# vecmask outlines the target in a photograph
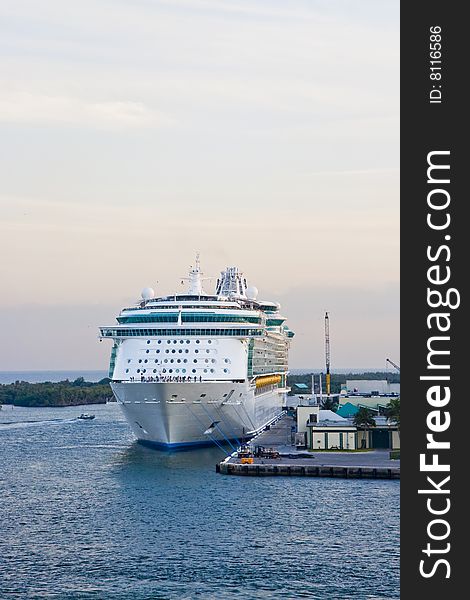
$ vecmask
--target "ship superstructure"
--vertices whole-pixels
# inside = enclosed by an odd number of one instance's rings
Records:
[[[143,290],[141,300],[133,307],[122,309],[114,326],[100,327],[100,337],[113,339],[109,371],[112,390],[137,438],[142,441],[168,447],[176,447],[239,439],[253,435],[281,413],[287,388],[288,350],[293,333],[286,325],[278,304],[257,300],[258,290],[248,286],[243,274],[235,266],[224,270],[217,282],[215,295],[203,292],[201,271],[198,258],[187,279],[189,284],[187,293],[157,297],[149,287]]]

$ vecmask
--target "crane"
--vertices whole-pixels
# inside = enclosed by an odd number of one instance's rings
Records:
[[[329,397],[331,388],[330,365],[330,347],[329,324],[329,320],[328,311],[325,314],[325,346],[326,368],[326,393]]]
[[[392,359],[386,358],[386,362],[390,363],[399,373],[400,371],[400,367],[391,360]]]

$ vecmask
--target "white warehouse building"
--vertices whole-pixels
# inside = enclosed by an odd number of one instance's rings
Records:
[[[346,383],[345,390],[343,387],[342,393],[346,393],[351,394],[351,393],[380,395],[400,394],[400,383],[391,383],[386,380],[347,380]]]

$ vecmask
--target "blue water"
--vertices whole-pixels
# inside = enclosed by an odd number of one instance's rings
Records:
[[[117,599],[300,599],[399,599],[399,481],[282,478],[250,478],[216,475],[215,463],[223,457],[217,448],[168,454],[136,445],[116,403],[85,408],[96,415],[95,421],[77,421],[81,408],[23,408],[7,406],[0,411],[0,487],[1,509],[0,556],[0,598]]]

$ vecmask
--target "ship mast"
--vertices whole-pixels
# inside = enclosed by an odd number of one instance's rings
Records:
[[[189,284],[188,295],[194,295],[199,296],[204,294],[202,287],[202,279],[201,277],[202,273],[200,267],[200,256],[199,251],[196,255],[196,261],[195,266],[190,268],[189,275]]]

